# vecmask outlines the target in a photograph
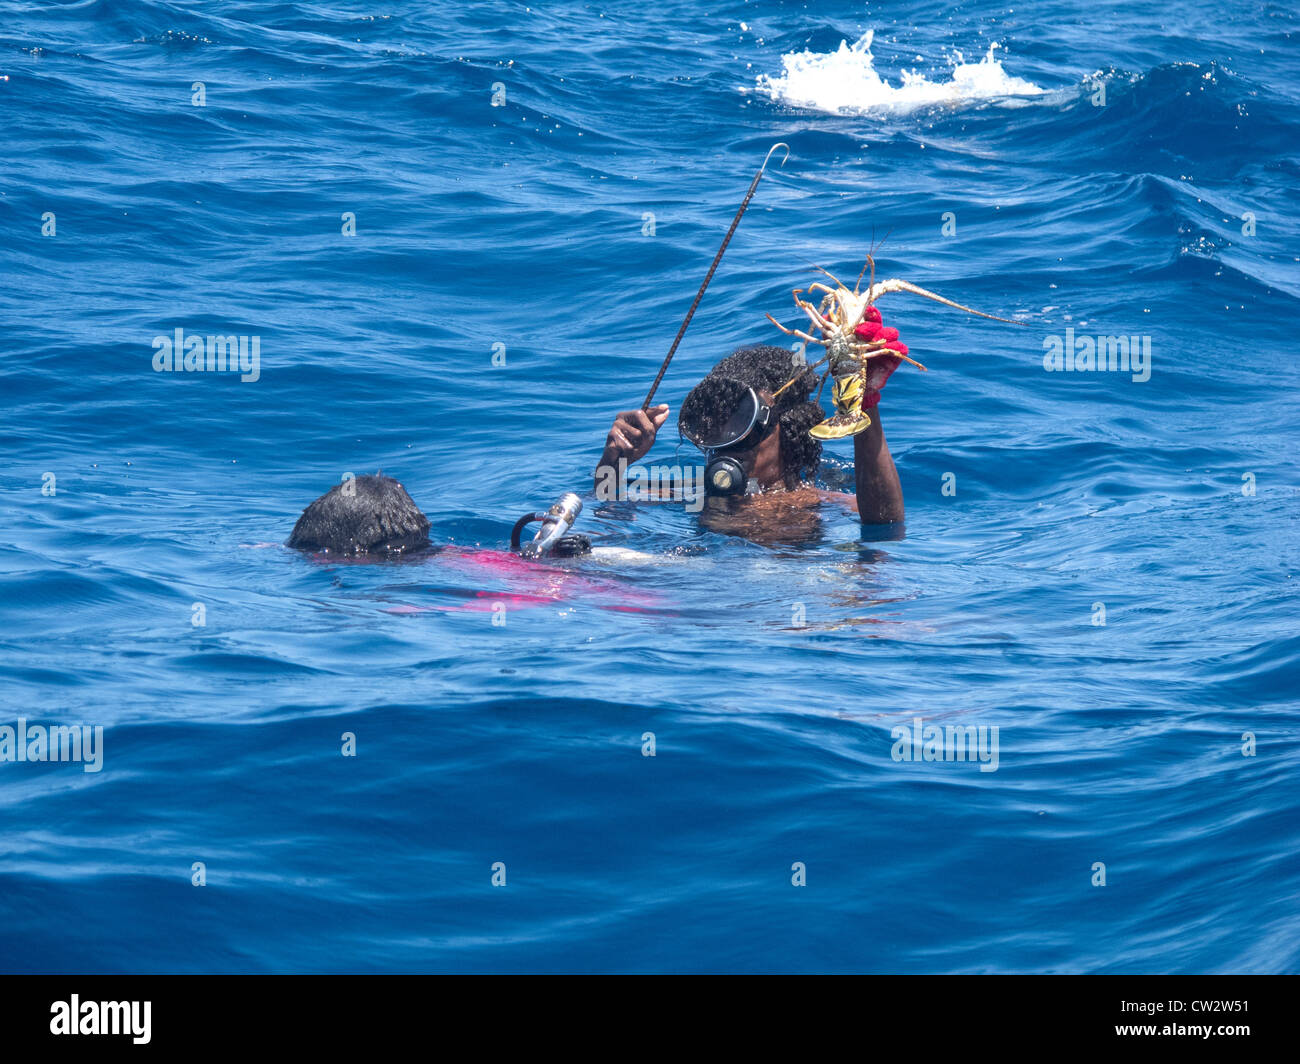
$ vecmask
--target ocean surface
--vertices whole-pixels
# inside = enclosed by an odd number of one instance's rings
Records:
[[[740,3],[298,3],[84,2],[5,6],[1,37],[0,508],[0,775],[0,970],[112,972],[457,971],[1293,972],[1300,968],[1300,627],[1297,623],[1297,338],[1300,322],[1300,19],[1286,3]],[[831,505],[804,537],[770,546],[709,531],[684,506],[594,500],[589,477],[615,412],[639,404],[756,169],[776,141],[777,153],[658,393],[674,413],[646,464],[699,463],[674,430],[680,400],[714,362],[743,342],[790,343],[763,316],[798,323],[790,293],[828,270],[851,281],[875,242],[878,270],[1025,326],[986,321],[904,293],[879,304],[929,372],[902,366],[879,407],[907,497],[906,537],[879,541]],[[332,563],[282,546],[302,508],[345,476],[381,470],[402,480],[451,551],[396,563]],[[576,531],[653,560],[500,565],[512,522],[569,490],[588,493]],[[155,363],[175,332],[245,338],[248,370],[191,372]],[[96,763],[17,760],[19,727],[102,727]],[[982,735],[987,759],[928,759],[934,727],[944,743]],[[1081,357],[1118,336],[1143,358],[1098,371]],[[826,483],[847,475],[852,446],[830,445]]]

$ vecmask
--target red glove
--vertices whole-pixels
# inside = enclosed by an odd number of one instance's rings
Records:
[[[875,306],[869,306],[864,313],[864,320],[855,328],[855,335],[868,342],[882,340],[886,341],[880,350],[894,351],[901,355],[908,355],[908,347],[898,339],[899,333],[896,328],[883,326],[880,312]],[[901,358],[884,355],[872,356],[867,362],[865,394],[862,403],[864,409],[875,407],[880,399],[880,392],[890,376],[901,363]]]

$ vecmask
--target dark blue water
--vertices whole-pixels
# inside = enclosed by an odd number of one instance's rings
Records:
[[[9,8],[0,35],[3,421],[0,475],[0,722],[103,726],[102,766],[0,761],[0,966],[6,970],[203,971],[476,970],[1294,971],[1300,964],[1300,727],[1295,440],[1300,236],[1300,61],[1291,6],[1197,2],[1138,10],[1124,3],[830,5],[726,2],[705,15],[689,4],[198,4],[97,1]],[[763,315],[795,324],[789,289],[813,281],[812,262],[854,277],[875,237],[882,271],[1028,325],[1018,330],[898,293],[880,306],[930,372],[900,369],[879,408],[908,500],[906,539],[871,543],[851,516],[829,506],[801,541],[771,547],[707,531],[682,507],[589,502],[578,529],[659,561],[498,571],[462,554],[396,564],[323,564],[280,547],[302,507],[349,471],[397,475],[430,516],[437,542],[499,550],[516,516],[588,481],[613,412],[638,404],[760,159],[780,139],[793,152],[762,184],[660,391],[673,408],[713,362],[742,342],[786,342]],[[895,760],[894,727],[912,722],[1000,730],[996,772],[973,762]],[[257,336],[257,375],[154,371],[155,336]],[[1066,331],[1150,343],[1149,380],[1134,372],[1047,372],[1043,350]],[[650,460],[696,462],[670,432]]]

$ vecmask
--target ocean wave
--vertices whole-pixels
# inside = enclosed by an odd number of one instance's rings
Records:
[[[994,54],[998,44],[992,43],[979,63],[967,63],[959,51],[953,54],[950,80],[932,82],[925,74],[903,70],[899,84],[892,84],[877,71],[871,47],[875,35],[872,29],[852,44],[842,40],[836,52],[816,53],[808,50],[783,54],[781,75],[759,75],[752,90],[788,105],[836,114],[900,115],[938,106],[959,108],[967,105],[996,101],[1013,106],[1019,98],[1042,96],[1047,90],[1027,80],[1009,75]]]

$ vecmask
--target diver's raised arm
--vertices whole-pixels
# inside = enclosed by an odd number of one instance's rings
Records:
[[[885,524],[904,521],[904,500],[899,476],[883,432],[878,405],[872,412],[872,424],[854,437],[855,473],[857,498],[860,521],[865,524]]]
[[[860,520],[865,524],[883,524],[901,522],[904,518],[904,500],[898,473],[883,432],[879,409],[880,392],[893,372],[908,354],[908,348],[899,338],[898,330],[884,325],[877,307],[867,307],[863,322],[854,331],[861,340],[880,344],[891,354],[881,354],[867,360],[863,382],[862,410],[872,418],[870,426],[854,436],[856,487]]]
[[[668,417],[669,409],[668,404],[660,404],[646,411],[640,409],[618,412],[607,436],[605,446],[594,475],[597,490],[610,476],[619,476],[620,459],[624,460],[621,469],[641,459],[652,447],[659,429]]]

